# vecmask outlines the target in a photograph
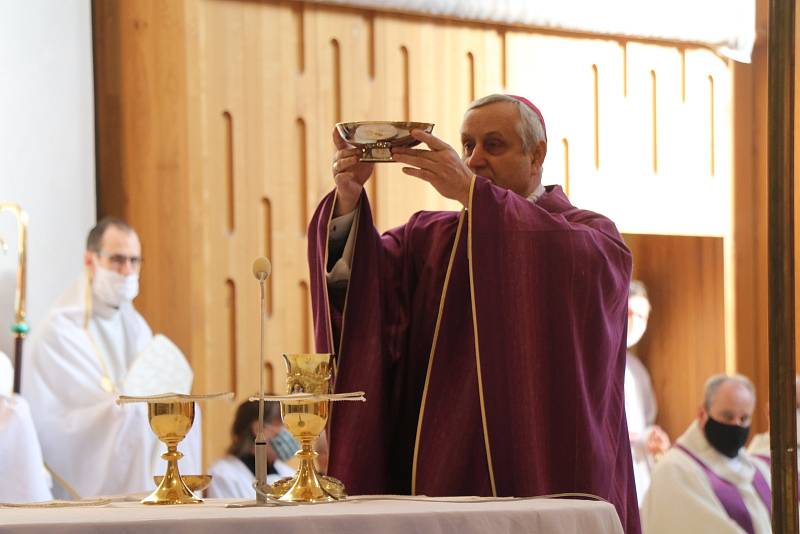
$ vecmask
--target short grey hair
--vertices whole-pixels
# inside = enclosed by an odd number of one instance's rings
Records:
[[[706,382],[704,388],[704,401],[703,405],[706,411],[710,411],[710,407],[719,388],[724,384],[728,382],[733,382],[743,386],[750,391],[755,399],[755,386],[750,379],[743,375],[739,374],[730,375],[726,374],[717,374],[709,378]]]
[[[541,121],[534,111],[521,101],[511,96],[502,94],[491,94],[476,100],[470,104],[465,113],[478,108],[491,104],[501,102],[509,102],[513,104],[517,107],[521,120],[517,124],[517,130],[523,143],[523,148],[527,151],[531,150],[537,146],[542,141],[546,141],[544,128]]]

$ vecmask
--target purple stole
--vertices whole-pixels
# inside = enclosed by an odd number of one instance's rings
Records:
[[[755,534],[752,520],[741,495],[735,485],[719,476],[708,467],[704,462],[682,445],[676,444],[677,448],[681,450],[697,463],[706,475],[716,496],[723,506],[728,516],[748,534]],[[771,490],[763,475],[757,467],[755,467],[755,475],[752,483],[757,493],[771,515],[772,510],[771,499]]]

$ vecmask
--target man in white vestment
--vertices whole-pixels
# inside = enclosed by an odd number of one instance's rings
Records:
[[[645,493],[650,483],[652,468],[657,458],[669,449],[670,441],[666,433],[656,424],[657,404],[649,373],[643,363],[630,349],[636,345],[645,333],[651,308],[646,289],[642,281],[632,280],[629,289],[627,335],[627,348],[624,385],[626,417],[628,426],[638,503],[640,506]]]
[[[652,482],[640,510],[644,534],[704,533],[725,534],[766,534],[771,533],[771,496],[769,468],[765,462],[748,454],[743,447],[748,435],[755,404],[755,390],[750,380],[740,375],[716,375],[707,380],[703,404],[696,419],[656,466],[652,478]]]
[[[0,351],[0,471],[2,478],[0,485],[0,502],[10,502],[19,503],[39,501],[46,501],[52,499],[50,478],[45,469],[38,439],[27,402],[20,396],[12,393],[14,370],[9,359],[4,353]]]
[[[165,351],[164,344],[173,346],[161,336],[154,337],[148,325],[131,303],[138,293],[139,272],[141,267],[141,246],[137,235],[129,225],[120,219],[104,218],[89,233],[84,260],[86,274],[59,299],[29,340],[23,360],[22,393],[29,402],[41,443],[44,459],[55,479],[54,495],[63,499],[151,491],[154,487],[152,474],[163,474],[165,463],[159,456],[166,450],[149,427],[146,404],[117,405],[118,394],[146,394],[169,392],[188,393],[191,383],[191,371],[177,348]],[[200,473],[200,426],[198,420],[179,448],[186,456],[180,463],[181,472],[187,474]],[[167,363],[170,367],[162,373],[159,368]],[[161,375],[164,382],[156,383]]]
[[[255,451],[254,442],[259,428],[258,413],[258,401],[244,401],[238,408],[231,431],[232,441],[225,456],[216,461],[209,469],[212,480],[206,492],[207,497],[224,498],[256,499],[253,485],[255,478]],[[268,442],[267,453],[267,482],[271,484],[284,477],[294,475],[295,470],[284,461],[292,457],[299,448],[299,444],[283,425],[280,412],[280,404],[276,402],[266,402],[264,413],[264,435]]]

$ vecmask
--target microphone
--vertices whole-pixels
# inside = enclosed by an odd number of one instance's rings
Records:
[[[272,267],[270,261],[265,257],[260,257],[253,261],[252,267],[253,273],[257,280],[262,281],[266,280],[270,276]]]
[[[259,346],[260,358],[259,366],[260,385],[259,408],[259,419],[258,432],[255,439],[255,461],[257,485],[260,491],[256,492],[256,501],[265,503],[266,499],[262,492],[267,484],[267,444],[264,432],[264,397],[265,393],[264,376],[264,351],[266,316],[265,297],[265,282],[271,273],[271,262],[265,257],[260,257],[253,261],[252,271],[260,286],[260,342]]]

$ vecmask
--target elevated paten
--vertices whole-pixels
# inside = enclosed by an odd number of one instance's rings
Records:
[[[335,126],[342,138],[348,143],[362,150],[361,161],[366,162],[394,162],[391,151],[392,147],[413,147],[421,142],[410,135],[411,130],[422,130],[430,134],[434,127],[434,123],[399,121],[401,122],[379,121],[340,122]]]

